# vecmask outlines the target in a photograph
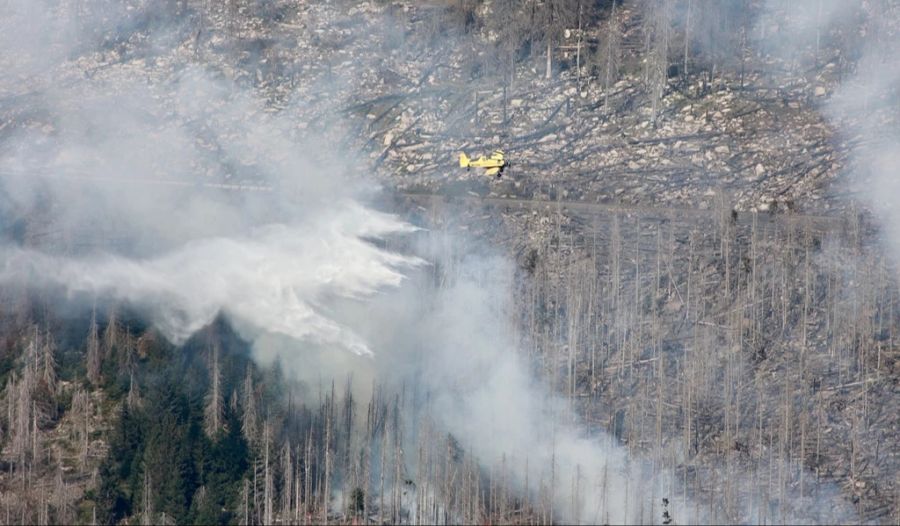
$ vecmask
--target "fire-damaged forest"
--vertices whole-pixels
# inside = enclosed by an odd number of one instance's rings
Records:
[[[896,211],[897,94],[900,11],[892,1],[666,0],[384,1],[14,0],[0,7],[0,63],[7,73],[0,87],[0,523],[205,524],[900,523],[900,372]],[[496,149],[509,161],[498,177],[460,166],[458,154],[487,155]]]

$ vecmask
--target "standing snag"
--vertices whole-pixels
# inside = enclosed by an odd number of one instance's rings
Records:
[[[86,368],[88,380],[95,386],[99,384],[101,380],[101,354],[99,332],[96,317],[96,308],[92,314],[91,320],[88,333],[86,347]]]

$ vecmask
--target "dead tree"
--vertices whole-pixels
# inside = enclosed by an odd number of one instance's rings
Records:
[[[96,309],[92,314],[87,338],[86,349],[86,368],[88,380],[95,386],[99,384],[101,380],[101,354],[99,332],[96,317]]]
[[[204,410],[204,430],[209,437],[214,437],[222,427],[223,417],[223,406],[222,377],[219,362],[219,347],[217,343],[212,343],[210,355],[210,383],[209,390],[206,397],[206,402]]]

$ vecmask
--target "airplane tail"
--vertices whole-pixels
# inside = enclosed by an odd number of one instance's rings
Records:
[[[459,162],[460,167],[467,168],[469,167],[471,159],[464,153],[460,153]]]

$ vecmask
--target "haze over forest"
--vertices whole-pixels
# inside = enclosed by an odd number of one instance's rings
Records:
[[[4,524],[562,524],[825,523],[900,524],[900,318],[898,278],[900,178],[900,6],[893,0],[51,0],[1,0],[0,13],[0,522]],[[461,152],[488,165],[463,167]]]

